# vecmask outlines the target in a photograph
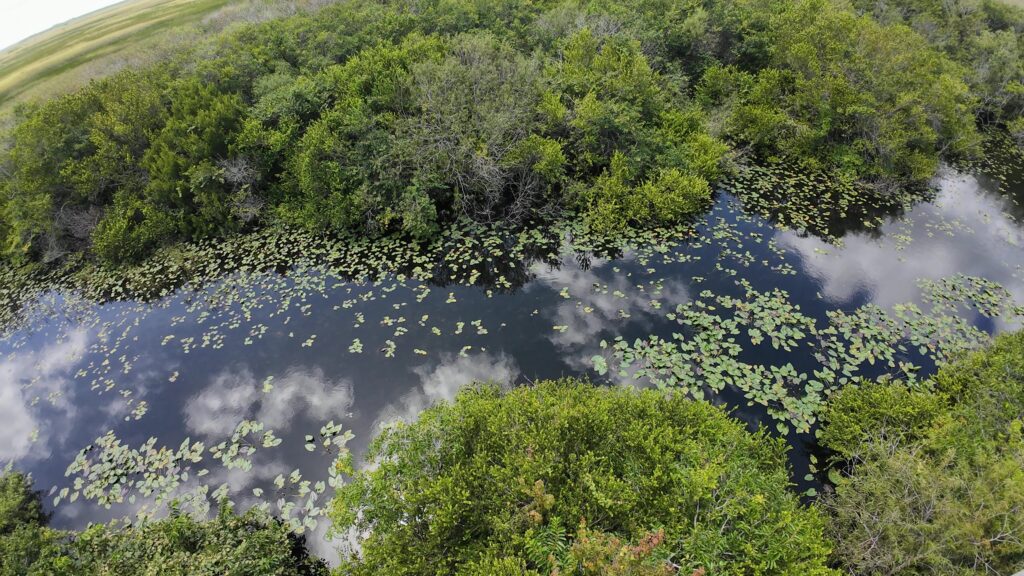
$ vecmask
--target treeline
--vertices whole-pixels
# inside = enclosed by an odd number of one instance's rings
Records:
[[[235,28],[166,62],[98,81],[72,94],[21,109],[0,164],[0,234],[3,256],[14,262],[54,260],[69,252],[90,251],[105,262],[132,262],[174,241],[215,237],[270,223],[372,235],[400,231],[414,238],[430,238],[443,223],[459,219],[520,224],[573,210],[600,231],[675,222],[700,209],[736,155],[780,158],[866,185],[864,194],[885,192],[892,183],[922,182],[933,174],[940,159],[975,154],[978,147],[977,119],[1019,124],[1023,71],[1019,41],[1024,13],[993,1],[943,3],[943,10],[905,0],[873,6],[820,0],[639,0],[603,1],[348,0],[316,12]]]
[[[473,387],[421,414],[416,421],[387,428],[372,442],[366,466],[338,490],[329,514],[340,534],[359,534],[358,553],[343,553],[336,575],[583,576],[691,576],[705,574],[896,575],[937,574],[1011,576],[1024,564],[1024,332],[999,337],[990,349],[968,356],[913,387],[897,381],[849,385],[831,398],[818,439],[833,455],[821,464],[829,480],[814,502],[802,502],[791,486],[784,439],[748,430],[719,407],[663,391],[600,386],[570,380],[542,382],[505,391],[493,386]],[[0,475],[0,576],[31,574],[156,574],[326,575],[326,567],[281,523],[255,510],[240,516],[225,508],[214,520],[201,522],[179,515],[139,525],[96,525],[76,533],[48,529],[40,498],[23,474]]]

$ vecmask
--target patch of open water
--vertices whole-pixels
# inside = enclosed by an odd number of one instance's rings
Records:
[[[133,513],[147,504],[140,483],[109,509],[79,495],[85,486],[64,474],[81,450],[110,431],[125,446],[138,448],[151,438],[174,451],[187,438],[210,447],[229,438],[243,419],[260,422],[282,442],[265,447],[255,433],[249,467],[206,455],[202,463],[176,463],[162,470],[176,476],[174,491],[220,486],[238,504],[296,502],[294,516],[317,515],[330,492],[317,482],[326,480],[331,458],[305,448],[306,435],[316,435],[328,420],[355,434],[348,446],[359,456],[380,426],[400,419],[409,420],[435,402],[453,399],[460,388],[480,379],[511,384],[564,376],[586,376],[597,382],[650,384],[651,379],[620,372],[610,351],[617,336],[626,346],[653,336],[672,342],[689,338],[676,313],[681,304],[705,315],[725,297],[749,302],[752,294],[774,294],[824,331],[834,313],[853,314],[871,304],[892,315],[906,303],[926,309],[934,304],[920,280],[962,279],[946,292],[958,292],[965,276],[987,279],[1006,291],[985,290],[987,299],[1024,301],[1024,233],[1014,192],[999,192],[995,181],[946,170],[938,181],[938,196],[873,230],[846,234],[838,247],[814,237],[780,229],[743,211],[736,197],[720,193],[691,240],[675,245],[651,246],[606,259],[564,248],[552,262],[531,264],[526,283],[509,291],[478,285],[437,286],[395,277],[376,283],[356,283],[316,269],[292,273],[235,274],[200,289],[184,289],[152,302],[125,301],[71,306],[72,294],[47,293],[50,313],[0,340],[0,458],[32,473],[40,488],[70,488],[55,509],[54,524],[68,528]],[[794,483],[802,490],[819,484],[813,476],[814,434],[780,422],[750,390],[727,384],[705,395],[754,428],[785,429],[790,444]],[[798,337],[789,351],[750,339],[747,322],[737,359],[749,365],[792,366],[797,373],[813,374],[823,335]],[[1019,310],[989,318],[984,307],[955,305],[957,318],[973,330],[990,333],[1017,327]],[[893,353],[896,361],[917,364],[924,375],[934,369],[934,355],[913,346]],[[891,370],[873,358],[857,374],[871,377]],[[778,385],[805,396],[808,385],[781,377]],[[594,357],[604,355],[612,367],[605,375],[595,371]],[[103,451],[94,447],[87,458],[99,458]]]

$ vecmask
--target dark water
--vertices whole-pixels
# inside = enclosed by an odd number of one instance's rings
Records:
[[[301,468],[305,478],[322,481],[329,459],[303,449],[304,438],[332,419],[356,435],[348,445],[359,455],[381,424],[411,418],[436,401],[452,399],[460,388],[479,379],[510,383],[583,374],[600,381],[590,363],[601,341],[621,336],[629,341],[655,334],[668,338],[680,328],[664,314],[705,289],[718,294],[741,294],[740,278],[758,290],[783,289],[804,314],[820,319],[830,310],[853,310],[869,302],[885,308],[922,299],[917,281],[966,274],[994,280],[1024,303],[1021,209],[1012,196],[999,191],[995,181],[949,172],[942,174],[936,199],[888,221],[880,230],[847,234],[838,247],[809,236],[776,229],[762,219],[744,214],[735,198],[722,194],[699,228],[700,238],[670,251],[669,258],[628,253],[617,259],[583,258],[568,251],[558,256],[560,266],[533,265],[531,281],[510,293],[476,286],[428,287],[410,280],[358,285],[315,272],[230,277],[200,291],[181,291],[154,303],[122,302],[72,307],[62,294],[48,294],[53,314],[0,343],[0,458],[32,473],[39,488],[68,486],[65,470],[78,451],[111,429],[123,443],[134,447],[155,436],[157,445],[178,446],[185,437],[216,445],[243,419],[259,420],[284,440],[280,446],[257,450],[251,470],[229,470],[211,461],[208,475],[185,483],[228,484],[233,500],[243,505],[257,501],[251,489],[271,486],[275,477]],[[142,502],[105,509],[83,499],[57,506],[54,524],[71,527],[132,513]],[[752,428],[776,425],[759,404],[750,405],[740,391],[727,389],[710,400],[727,405]],[[806,479],[814,435],[790,433],[792,476],[800,489],[816,484]],[[778,363],[781,353],[765,346],[744,352],[748,362]],[[974,314],[968,319],[988,332],[1013,328],[1015,324]],[[788,360],[799,366],[803,352],[795,351]],[[356,337],[362,343],[362,353],[349,351]],[[387,356],[388,340],[395,343],[393,357]]]

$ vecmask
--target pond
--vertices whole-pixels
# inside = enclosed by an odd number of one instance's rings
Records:
[[[455,260],[433,281],[416,280],[430,275],[396,272],[368,282],[317,264],[324,253],[310,247],[304,264],[259,270],[237,269],[200,285],[185,285],[157,298],[97,301],[63,287],[36,294],[24,319],[0,341],[0,459],[33,473],[37,486],[48,489],[56,526],[71,527],[157,509],[155,495],[188,495],[199,509],[224,495],[243,507],[259,503],[320,535],[332,458],[322,446],[340,444],[340,429],[353,432],[347,445],[358,458],[381,425],[410,418],[476,380],[511,384],[582,375],[600,383],[666,386],[723,404],[751,427],[787,436],[796,490],[821,488],[813,430],[827,390],[848,381],[888,373],[918,379],[955,352],[982,344],[991,333],[1018,327],[1024,294],[1020,187],[996,178],[945,169],[937,179],[933,199],[882,217],[880,226],[851,226],[836,243],[780,227],[744,210],[740,196],[720,190],[713,207],[694,228],[641,242],[624,251],[591,250],[568,229],[555,231],[562,242],[537,242],[526,256],[497,241],[470,247],[487,272]],[[441,256],[450,256],[468,241],[455,234]]]

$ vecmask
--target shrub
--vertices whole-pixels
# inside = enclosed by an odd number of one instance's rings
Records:
[[[1011,135],[1016,141],[1020,145],[1024,146],[1024,117],[1018,117],[1011,120],[1007,124],[1007,128]]]
[[[398,137],[408,142],[406,159],[419,180],[439,183],[438,192],[450,191],[454,213],[483,221],[501,220],[504,215],[518,225],[528,210],[538,206],[548,188],[546,179],[533,171],[533,154],[523,153],[530,144],[528,139],[537,122],[541,78],[540,61],[518,51],[488,33],[467,33],[454,38],[443,60],[420,62],[413,67],[414,86],[413,98],[419,113],[401,122]]]
[[[93,526],[73,538],[70,555],[75,565],[74,573],[115,574],[126,576],[156,574],[166,575],[223,574],[279,576],[326,576],[328,571],[323,561],[309,555],[304,545],[304,538],[291,533],[282,523],[257,510],[236,516],[225,506],[215,519],[204,522],[197,521],[186,515],[173,515],[167,519],[131,527],[104,525]]]
[[[852,466],[852,472],[836,478],[835,492],[822,501],[831,514],[829,533],[835,539],[834,558],[850,574],[1012,574],[1024,565],[1024,344],[1024,333],[1000,337],[989,350],[979,352],[939,371],[934,380],[935,393],[909,391],[897,382],[845,390],[834,398],[828,410],[822,440]]]
[[[663,531],[651,532],[635,545],[625,543],[616,536],[589,529],[581,525],[570,544],[561,524],[554,523],[554,530],[550,527],[528,533],[527,552],[532,559],[530,564],[544,568],[538,571],[527,567],[527,561],[521,558],[511,557],[496,558],[485,555],[479,559],[468,562],[459,569],[458,576],[540,576],[546,574],[563,574],[581,576],[671,576],[677,573],[674,564],[667,559]]]
[[[704,186],[720,179],[732,147],[834,173],[838,180],[878,183],[877,190],[899,190],[891,181],[927,181],[942,159],[971,155],[978,150],[977,118],[999,121],[1018,133],[1024,105],[1023,11],[1002,6],[997,0],[969,1],[698,0],[479,1],[455,0],[423,2],[354,0],[326,5],[320,11],[227,30],[197,47],[141,70],[126,71],[20,112],[0,162],[0,255],[13,261],[48,260],[86,247],[82,241],[100,213],[117,212],[118,196],[140,201],[157,211],[173,214],[180,239],[225,236],[256,222],[297,224],[312,229],[377,234],[400,230],[423,239],[459,218],[516,225],[578,209],[596,231],[615,233],[627,227],[675,223],[703,204]],[[125,228],[108,223],[100,259],[139,259],[152,247],[119,249],[112,244]],[[686,183],[679,198],[658,182],[667,176]],[[618,155],[628,160],[628,174],[611,165]],[[857,190],[870,203],[869,186]]]
[[[822,418],[828,423],[819,434],[820,443],[839,453],[843,457],[853,456],[865,441],[871,437],[884,437],[897,441],[918,439],[922,437],[945,408],[943,399],[929,391],[911,389],[898,383],[882,383],[844,388],[831,397]]]
[[[655,177],[639,186],[631,198],[633,207],[630,211],[638,221],[646,223],[669,223],[676,222],[698,211],[710,202],[711,190],[707,181],[700,176],[684,173],[677,169],[670,168],[659,171]]]
[[[944,3],[915,0],[890,0],[882,3],[872,0],[853,0],[854,8],[884,23],[902,23],[912,28],[933,45],[963,65],[965,77],[978,97],[981,110],[986,117],[1002,121],[1010,120],[1024,112],[1024,93],[1021,89],[1024,81],[1024,55],[1018,34],[1024,27],[1024,9],[999,0],[954,0]]]
[[[0,535],[7,534],[22,525],[43,525],[49,520],[44,511],[42,505],[40,492],[32,490],[31,481],[29,477],[19,472],[6,471],[0,478]]]
[[[7,469],[0,477],[0,576],[20,576],[31,573],[36,574],[46,573],[32,568],[39,558],[55,554],[60,534],[45,527],[49,519],[43,509],[40,492],[33,490],[30,478],[24,474]]]
[[[69,570],[69,559],[63,555],[65,542],[64,533],[36,524],[25,524],[17,527],[9,533],[0,535],[0,576],[42,576],[71,575],[76,573]]]
[[[23,474],[9,471],[0,476],[0,576],[75,576],[85,574],[116,574],[120,576],[213,574],[247,576],[326,576],[328,572],[325,562],[308,554],[303,538],[290,532],[284,524],[255,509],[243,515],[235,515],[228,506],[223,506],[215,520],[201,521],[172,512],[169,518],[135,525],[94,525],[79,533],[57,531],[46,527],[47,517],[43,513],[39,492],[33,491],[29,479]]]
[[[130,263],[140,261],[157,248],[173,237],[176,231],[175,221],[169,214],[139,200],[123,200],[102,218],[92,235],[93,249],[100,258],[110,263]]]
[[[891,179],[921,182],[933,176],[938,164],[940,150],[952,157],[976,153],[979,140],[974,124],[977,102],[964,79],[965,70],[902,24],[884,25],[827,0],[798,0],[790,2],[741,3],[735,11],[741,25],[746,25],[745,43],[767,46],[764,56],[746,70],[741,66],[712,67],[701,81],[700,99],[726,117],[724,132],[738,143],[750,145],[763,154],[783,156],[816,169],[824,168],[867,180]]]
[[[374,441],[369,454],[377,466],[362,471],[338,494],[331,513],[336,526],[366,530],[361,555],[342,565],[341,574],[520,574],[529,572],[576,574],[659,574],[668,556],[684,575],[702,569],[715,574],[825,574],[828,549],[822,538],[823,521],[816,510],[802,507],[788,488],[785,444],[762,433],[751,434],[717,407],[660,392],[598,387],[564,380],[501,392],[496,386],[482,386],[461,393],[454,403],[427,409],[416,422],[387,429]],[[644,564],[646,572],[599,572],[594,566]]]

